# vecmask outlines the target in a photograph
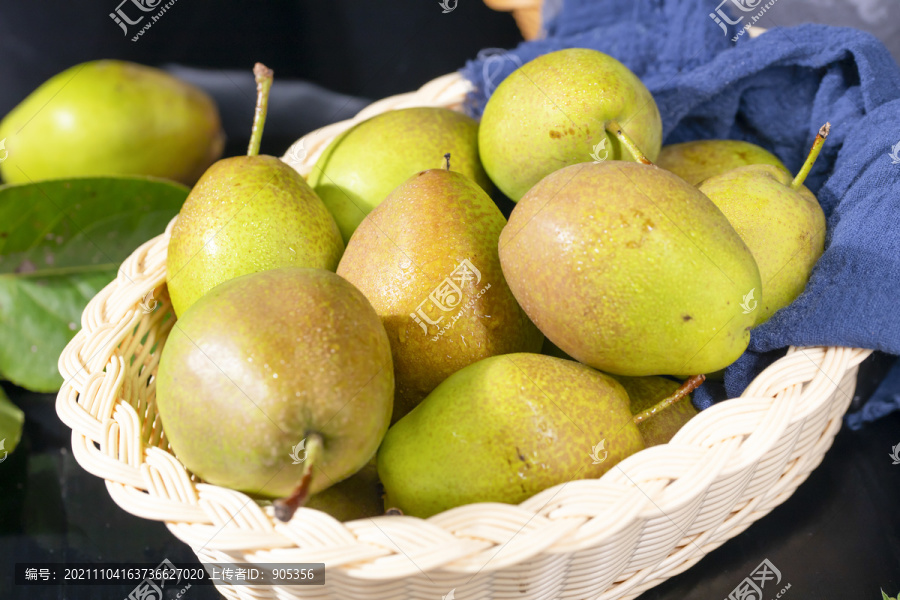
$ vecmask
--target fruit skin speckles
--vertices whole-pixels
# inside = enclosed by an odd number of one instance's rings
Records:
[[[664,146],[655,162],[656,165],[672,172],[681,177],[692,185],[698,186],[707,178],[724,173],[734,168],[754,164],[769,164],[786,169],[779,159],[773,154],[758,146],[747,142],[735,140],[700,140]]]
[[[209,168],[190,192],[173,227],[167,251],[168,289],[176,315],[182,315],[192,304],[217,285],[241,275],[287,266],[312,267],[334,271],[345,247],[336,224],[321,200],[296,171],[275,157],[256,154],[262,135],[272,75],[270,70],[258,63],[255,70],[259,92],[249,155],[222,159]]]
[[[397,388],[393,422],[404,416],[447,377],[465,366],[492,355],[539,351],[544,337],[521,309],[505,281],[498,256],[498,240],[506,220],[488,195],[470,179],[454,171],[434,169],[415,174],[390,193],[357,228],[336,272],[362,290],[382,318],[392,344]]]
[[[158,69],[123,61],[99,60],[76,65],[53,77],[35,90],[0,121],[0,140],[5,140],[5,151],[0,150],[0,174],[6,184],[23,183],[45,179],[113,175],[145,175],[165,178],[192,185],[209,165],[222,155],[224,136],[216,104],[205,92]]]
[[[795,178],[783,167],[766,164],[742,166],[708,178],[698,188],[717,205],[752,252],[760,271],[762,284],[758,301],[751,295],[744,301],[744,310],[756,315],[756,325],[764,323],[777,311],[793,302],[804,290],[814,267],[824,251],[826,224],[824,212],[812,192],[802,184],[806,172],[815,160],[830,127],[826,125],[820,132],[801,172]]]
[[[481,164],[478,149],[478,123],[468,116],[445,108],[416,107],[388,111],[370,118],[336,137],[319,158],[308,180],[334,217],[346,244],[364,218],[398,186],[419,172],[445,167],[445,153],[452,156],[450,169],[467,176],[489,194],[494,187]]]
[[[743,331],[755,323],[755,314],[743,314],[737,303],[745,291],[762,284],[755,259],[720,210],[696,188],[675,175],[652,165],[622,161],[604,161],[567,166],[544,178],[519,201],[500,237],[500,260],[508,284],[526,313],[550,341],[571,357],[607,373],[632,376],[663,375],[687,376],[720,370],[740,357],[750,340]],[[608,268],[585,268],[585,265],[612,265]],[[612,239],[600,245],[591,241]],[[697,232],[689,238],[684,231]]]
[[[503,80],[490,97],[485,107],[478,133],[479,152],[486,171],[498,188],[515,202],[545,176],[562,167],[590,160],[594,147],[607,137],[603,131],[606,121],[613,120],[628,124],[628,131],[651,161],[658,156],[662,140],[662,123],[655,100],[641,81],[619,61],[603,53],[583,48],[572,48],[545,54],[523,65]],[[632,160],[617,142],[609,146],[608,160]]]
[[[165,432],[178,459],[206,482],[270,498],[286,498],[297,488],[306,467],[313,466],[308,493],[314,494],[360,470],[373,457],[387,429],[393,406],[394,382],[390,344],[379,317],[360,291],[336,274],[319,269],[289,267],[250,274],[223,283],[197,301],[177,322],[162,350],[157,383],[157,404]],[[305,439],[304,448],[294,455],[304,461],[294,464],[290,453]],[[310,441],[316,436],[322,439],[316,456]],[[282,361],[289,366],[272,378],[272,371]]]
[[[385,505],[400,508],[404,514],[427,517],[455,506],[477,502],[518,503],[544,489],[577,478],[597,478],[622,459],[644,447],[643,438],[633,421],[626,392],[613,378],[572,361],[536,354],[518,353],[487,358],[458,371],[439,385],[420,405],[391,428],[378,453],[378,470],[386,491]],[[595,465],[590,456],[590,450],[604,437],[609,459]]]

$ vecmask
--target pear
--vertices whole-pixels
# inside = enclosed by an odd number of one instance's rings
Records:
[[[681,427],[699,413],[690,402],[690,395],[686,395],[686,401],[676,403],[661,410],[652,418],[638,423],[638,428],[647,447],[668,443]],[[653,408],[661,399],[676,393],[681,387],[681,383],[662,377],[633,377],[615,376],[614,378],[621,384],[628,394],[630,402],[630,410],[634,416]]]
[[[699,191],[678,176],[652,165],[636,148],[628,149],[643,162],[606,161],[568,166],[544,178],[519,201],[500,237],[500,258],[504,275],[520,305],[543,333],[564,352],[583,363],[609,373],[632,376],[663,375],[685,376],[719,370],[736,360],[747,347],[755,318],[740,309],[741,297],[760,285],[759,271],[752,254],[716,205]],[[618,124],[612,123],[609,130],[622,134]]]
[[[173,227],[167,255],[168,287],[175,313],[180,316],[197,300],[218,284],[241,275],[279,267],[294,266],[335,270],[345,247],[335,222],[322,202],[298,173],[277,158],[258,154],[266,114],[268,93],[272,82],[272,71],[258,62],[254,69],[259,91],[252,135],[248,155],[219,160],[205,172],[186,200]]]
[[[402,417],[448,376],[471,363],[493,355],[524,351],[539,352],[543,337],[516,302],[503,276],[496,247],[506,220],[485,192],[463,174],[444,169],[421,171],[399,186],[361,223],[351,239],[336,272],[361,289],[383,321],[391,343],[396,380],[395,421]]]
[[[419,171],[441,167],[445,153],[452,153],[454,171],[464,174],[489,193],[493,188],[479,160],[477,136],[478,124],[470,117],[448,109],[432,107],[416,107],[385,112],[356,125],[333,140],[317,161],[309,179],[310,184],[334,216],[346,244],[359,224],[391,191]]]
[[[0,173],[7,183],[23,183],[40,179],[106,175],[146,175],[166,178],[192,185],[206,168],[222,154],[224,137],[216,104],[205,92],[158,69],[122,61],[101,60],[76,65],[46,81],[10,112],[0,123],[0,141],[5,140],[6,160],[0,162]]]
[[[527,63],[508,76],[496,89],[486,104],[478,133],[479,149],[484,166],[493,182],[512,200],[517,201],[542,178],[565,166],[593,160],[631,159],[617,139],[606,134],[605,127],[609,119],[627,123],[629,132],[651,161],[659,154],[662,137],[661,117],[653,97],[637,76],[615,58],[591,49],[571,48],[543,55]]]
[[[343,522],[377,516],[384,514],[382,491],[376,468],[374,456],[371,461],[358,472],[350,477],[310,497],[304,506],[324,512],[336,519]]]
[[[419,406],[390,428],[377,454],[378,472],[385,488],[385,507],[399,509],[405,514],[425,518],[454,507],[477,502],[518,503],[547,488],[574,480],[599,477],[621,460],[645,447],[636,423],[651,417],[651,412],[632,416],[626,391],[614,379],[579,363],[542,355],[519,353],[486,358],[461,370],[442,382]],[[682,393],[666,399],[656,410],[683,397]]]
[[[631,414],[636,415],[649,409],[661,399],[676,392],[681,387],[679,383],[671,379],[656,376],[640,377],[631,377],[616,375],[612,376],[622,385],[629,395]],[[668,442],[687,421],[698,413],[690,401],[691,396],[687,395],[687,402],[680,402],[662,411],[652,419],[638,423],[638,428],[647,447]],[[563,352],[546,337],[540,354],[570,360],[575,360]],[[713,379],[717,375],[721,376],[722,370],[706,375],[706,379]]]
[[[676,392],[681,385],[674,380],[656,376],[642,377],[629,377],[617,375],[613,376],[625,389],[629,396],[631,413],[637,415],[649,409],[661,399]],[[652,419],[638,423],[638,428],[647,447],[668,442],[687,421],[698,413],[690,401],[690,395],[687,396],[688,401],[675,404],[662,411]],[[569,360],[573,360],[547,338],[545,338],[541,353],[545,355]],[[723,371],[718,371],[706,376],[707,379],[720,375]]]
[[[265,498],[278,498],[276,514],[287,519],[309,494],[317,493],[359,471],[373,457],[387,429],[392,411],[393,379],[389,342],[377,314],[362,294],[349,283],[330,271],[291,267],[250,274],[223,283],[199,300],[177,320],[162,350],[156,386],[156,401],[166,438],[180,461],[202,480]]]
[[[762,288],[755,288],[759,294],[748,296],[744,301],[744,309],[753,313],[757,325],[765,322],[778,310],[788,305],[802,293],[809,279],[814,266],[824,251],[826,221],[823,211],[816,198],[802,183],[817,157],[831,126],[827,124],[820,129],[806,162],[795,178],[784,169],[770,165],[755,165],[740,167],[705,180],[698,188],[713,201],[726,216],[753,254],[760,270]]]
[[[703,180],[738,167],[757,164],[769,164],[787,170],[776,156],[759,146],[745,141],[712,139],[714,140],[700,140],[664,146],[655,162],[656,165],[674,173],[693,185],[699,185]]]

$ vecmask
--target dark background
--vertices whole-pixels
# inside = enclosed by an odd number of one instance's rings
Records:
[[[383,1],[321,0],[214,3],[208,0],[180,0],[135,43],[130,38],[141,26],[132,26],[127,38],[109,16],[119,1],[4,2],[0,11],[0,116],[8,111],[47,78],[79,62],[103,58],[119,58],[168,68],[208,90],[218,101],[229,140],[226,155],[245,152],[253,109],[254,90],[250,69],[255,61],[264,62],[277,73],[262,152],[280,156],[295,139],[320,125],[351,116],[373,99],[413,90],[434,77],[454,71],[486,47],[510,48],[522,40],[511,16],[490,11],[478,0],[460,0],[454,12],[443,15],[436,0]],[[683,574],[644,594],[642,600],[702,600],[723,598],[766,557],[792,586],[784,598],[828,600],[880,599],[879,587],[894,596],[900,591],[900,469],[887,455],[900,440],[900,414],[896,413],[855,433],[843,428],[822,464],[787,502]],[[12,587],[12,564],[25,561],[68,562],[191,562],[195,555],[160,523],[133,517],[112,502],[103,481],[85,472],[72,458],[69,431],[56,417],[53,395],[31,393],[3,382],[9,397],[27,413],[22,445],[0,465],[0,598],[76,599],[125,597],[134,587]],[[855,26],[876,33],[900,59],[900,5],[894,0],[781,0],[763,18],[761,26],[789,25],[808,21]],[[878,354],[863,365],[854,406],[858,407],[875,388],[894,359]],[[194,587],[183,596],[191,600],[219,597],[212,587]]]

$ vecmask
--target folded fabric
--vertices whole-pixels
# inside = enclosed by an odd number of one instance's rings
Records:
[[[746,0],[731,15],[724,9],[731,3],[700,0],[565,0],[560,11],[546,26],[547,38],[525,43],[505,53],[486,52],[460,70],[477,88],[468,99],[469,114],[479,117],[490,93],[514,68],[542,54],[567,47],[589,47],[614,56],[638,75],[652,92],[662,116],[665,144],[712,138],[747,140],[774,152],[793,173],[799,169],[821,124],[832,123],[831,134],[805,184],[815,193],[828,219],[827,245],[802,296],[752,332],[750,347],[725,373],[724,394],[737,398],[752,379],[788,346],[851,346],[900,354],[900,310],[895,306],[900,294],[900,69],[880,40],[859,30],[811,24],[771,30],[752,40],[743,28],[763,11],[777,11],[777,3]],[[847,421],[853,427],[900,407],[900,361],[867,407],[867,413]],[[695,404],[702,410],[718,399],[713,386],[705,385],[695,393]]]

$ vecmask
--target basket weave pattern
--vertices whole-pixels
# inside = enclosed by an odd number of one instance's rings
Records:
[[[578,480],[550,488],[519,505],[479,504],[460,507],[426,519],[392,516],[341,523],[314,509],[299,509],[290,523],[277,522],[270,507],[261,507],[244,494],[198,481],[170,452],[155,406],[155,379],[161,348],[175,321],[165,286],[167,246],[172,224],[165,233],[143,244],[122,264],[118,277],[90,301],[82,317],[82,327],[60,357],[59,368],[66,381],[57,398],[57,413],[72,430],[73,455],[86,470],[104,479],[111,498],[128,513],[165,522],[172,533],[191,547],[202,561],[289,563],[325,562],[326,586],[218,586],[226,598],[438,599],[454,590],[457,598],[598,599],[631,598],[684,570],[787,499],[821,461],[839,428],[855,387],[857,367],[870,351],[835,347],[794,348],[755,379],[741,398],[718,404],[692,419],[668,445],[652,447],[627,458],[598,480]],[[329,140],[355,123],[383,111],[406,106],[443,106],[459,110],[470,84],[454,73],[434,80],[416,92],[388,98],[368,107],[359,116],[312,133],[290,148],[283,159],[306,176]]]

